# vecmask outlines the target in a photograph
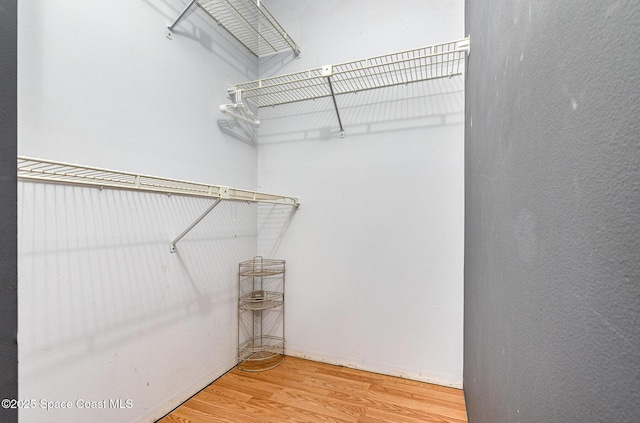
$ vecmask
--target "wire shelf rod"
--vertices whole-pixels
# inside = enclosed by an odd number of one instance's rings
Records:
[[[412,56],[394,54],[370,59],[366,59],[333,66],[332,75],[333,88],[336,95],[426,80],[452,76],[461,74],[460,63],[464,58],[465,50],[457,50],[438,52],[431,54],[420,54],[414,50],[410,52]],[[229,91],[242,91],[243,97],[258,107],[264,107],[331,96],[326,79],[321,76],[321,67],[307,71],[297,72],[231,86]],[[392,60],[381,63],[381,58]],[[435,49],[417,49],[431,52]]]
[[[329,97],[331,94],[325,81],[320,81],[321,77],[317,77],[318,81],[305,86],[289,88],[287,83],[279,84],[280,89],[276,89],[275,85],[261,88],[265,90],[273,88],[274,89],[260,94],[248,95],[243,95],[258,107],[266,107],[283,104]],[[391,86],[426,80],[456,76],[462,73],[459,68],[454,72],[447,72],[446,74],[436,75],[427,67],[427,75],[423,77],[404,80],[400,80],[390,83],[383,83],[381,77],[381,73],[368,75],[364,76],[369,79],[365,79],[361,76],[357,75],[347,78],[339,79],[333,78],[335,94],[338,95],[352,93]],[[377,83],[373,83],[369,81],[373,77]],[[313,93],[305,95],[305,91]],[[363,82],[357,85],[357,81]]]
[[[388,63],[392,63],[402,59],[405,55],[414,53],[423,49],[426,52],[415,58],[427,58],[433,56],[441,55],[449,53],[461,53],[465,51],[464,47],[469,39],[463,39],[455,41],[441,44],[402,51],[394,53],[376,56],[335,65],[333,65],[334,73],[339,72],[334,69],[338,69],[342,66],[356,65],[363,62],[366,64],[358,66],[358,69],[363,69],[369,67],[374,67]],[[262,82],[263,83],[289,76],[302,75],[313,72],[318,76],[320,75],[320,68],[296,72],[239,84],[236,86],[241,86],[249,84]],[[441,50],[447,46],[450,50]],[[399,56],[401,59],[394,59]]]
[[[272,87],[281,86],[297,82],[303,82],[306,80],[323,79],[319,74],[309,77],[304,76],[308,71],[294,73],[238,84],[231,86],[241,89],[246,98],[252,91],[264,89]],[[438,53],[430,55],[403,59],[393,62],[378,64],[355,68],[350,68],[343,70],[334,70],[332,76],[358,72],[371,71],[378,69],[384,69],[400,63],[415,61],[423,59],[436,58],[443,56],[448,53]],[[452,59],[427,63],[428,64],[416,64],[410,68],[426,68],[460,60],[462,57],[461,55]],[[368,76],[377,76],[381,74],[391,72],[391,70],[384,70],[380,72],[371,72]],[[334,65],[334,69],[343,66],[352,65],[350,64]],[[244,86],[250,84],[258,84],[258,86],[245,88]],[[312,72],[320,73],[320,68],[310,70]],[[293,79],[292,77],[302,75],[301,79]],[[277,81],[279,82],[268,83],[271,81]]]
[[[119,171],[91,166],[80,165],[23,156],[17,156],[17,175],[20,180],[36,182],[55,183],[102,188],[108,188],[202,197],[217,198],[233,201],[261,202],[292,206],[298,208],[300,203],[298,198],[231,187],[187,181],[123,171]]]

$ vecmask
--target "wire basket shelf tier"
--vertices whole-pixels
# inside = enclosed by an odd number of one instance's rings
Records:
[[[257,256],[252,259],[239,263],[238,284],[238,357],[239,369],[249,371],[261,371],[270,369],[280,364],[284,359],[285,328],[284,323],[285,279],[285,260],[266,259],[261,256]]]
[[[232,85],[228,88],[230,96],[247,102],[256,107],[265,107],[332,96],[332,92],[337,95],[422,81],[459,75],[463,74],[465,54],[469,51],[469,40],[465,39],[374,57],[333,65],[329,65],[304,71]]]
[[[259,57],[265,56],[292,49],[297,56],[301,50],[284,29],[259,0],[198,0],[197,4],[205,11],[219,24],[250,51]]]
[[[278,355],[284,354],[284,338],[275,336],[265,335],[250,337],[246,341],[239,345],[239,358],[243,361],[257,361],[266,359]]]
[[[240,276],[271,276],[284,273],[285,269],[285,260],[267,259],[260,257],[256,257],[256,258],[239,263],[239,272]]]
[[[256,290],[244,295],[240,299],[239,306],[241,310],[265,310],[281,306],[284,302],[284,296],[282,292]]]
[[[238,354],[239,360],[238,368],[244,371],[253,372],[259,372],[269,370],[274,368],[281,364],[285,359],[284,350],[284,339],[279,337],[271,336],[259,336],[247,339],[244,343],[239,346]]]

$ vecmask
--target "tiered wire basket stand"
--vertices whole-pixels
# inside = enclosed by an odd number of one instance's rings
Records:
[[[284,310],[285,260],[265,259],[257,255],[253,259],[239,263],[238,282],[238,369],[254,372],[268,370],[276,367],[284,361]]]

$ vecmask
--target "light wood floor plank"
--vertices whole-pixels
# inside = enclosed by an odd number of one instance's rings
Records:
[[[306,410],[305,408],[297,407],[300,404],[292,405],[285,404],[271,400],[251,400],[251,402],[267,409],[271,409],[276,410],[282,418],[273,421],[281,421],[307,423],[351,423],[346,420],[329,416],[324,413],[320,415],[313,411]]]
[[[281,423],[380,423],[384,422],[403,423],[467,423],[464,399],[462,390],[435,385],[290,357],[287,357],[282,365],[266,372],[252,373],[234,369],[204,389],[164,418],[158,423],[261,423],[268,422]]]

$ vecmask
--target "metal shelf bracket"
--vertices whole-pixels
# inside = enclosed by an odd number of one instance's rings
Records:
[[[167,33],[167,38],[172,39],[173,31],[174,29],[178,24],[184,17],[186,14],[196,2],[198,0],[192,0],[183,10],[180,14],[174,21],[172,24],[167,27],[168,28]]]
[[[468,56],[470,52],[470,38],[467,37],[457,43],[457,51],[463,52],[467,53]]]
[[[333,87],[331,80],[331,76],[326,76],[327,79],[331,94],[338,121],[340,129],[340,138],[344,138],[345,134],[345,133],[340,116],[339,111],[334,92]]]
[[[202,220],[222,201],[222,198],[219,198],[200,216],[186,229],[177,237],[171,242],[171,246],[170,251],[172,253],[176,252],[176,244]]]

